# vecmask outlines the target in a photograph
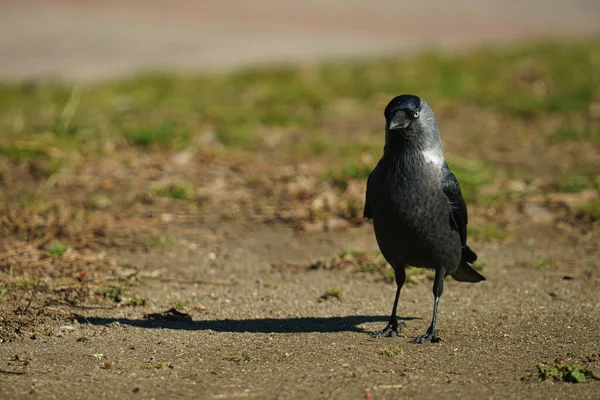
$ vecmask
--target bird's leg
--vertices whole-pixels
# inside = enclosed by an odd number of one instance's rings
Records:
[[[436,320],[438,308],[439,301],[441,296],[443,292],[443,286],[445,275],[445,269],[436,269],[434,284],[433,286],[434,302],[432,321],[430,326],[426,333],[413,339],[413,343],[433,343],[441,341],[438,335],[438,331],[436,325]]]
[[[400,268],[396,269],[395,274],[397,286],[396,294],[391,316],[389,321],[387,325],[384,329],[373,333],[376,338],[387,337],[393,337],[398,336],[398,331],[404,327],[404,322],[400,321],[400,325],[397,318],[397,305],[399,300],[400,292],[405,280],[405,269],[402,265]]]

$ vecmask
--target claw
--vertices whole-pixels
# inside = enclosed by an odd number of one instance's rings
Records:
[[[438,335],[438,333],[437,329],[432,329],[434,330],[429,329],[426,334],[421,336],[415,337],[412,342],[417,344],[430,343],[436,343],[441,341],[441,339]]]
[[[389,322],[388,324],[383,330],[374,332],[373,335],[375,338],[390,337],[394,337],[398,336],[399,332],[399,330],[403,329],[405,325],[403,321],[398,322],[400,323]]]

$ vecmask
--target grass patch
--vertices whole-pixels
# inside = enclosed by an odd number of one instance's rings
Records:
[[[583,126],[578,124],[572,124],[559,126],[550,136],[550,140],[555,143],[561,143],[585,140],[594,141],[600,140],[600,124],[595,123]]]
[[[568,139],[581,136],[580,129],[570,129],[569,120],[577,121],[588,112],[589,104],[600,100],[597,88],[600,82],[600,75],[592,53],[600,47],[598,39],[563,42],[540,42],[516,46],[483,47],[458,55],[439,52],[428,52],[409,58],[392,58],[349,63],[333,63],[317,66],[252,68],[230,74],[187,77],[165,74],[146,75],[116,82],[91,85],[75,91],[70,85],[17,83],[0,83],[0,131],[9,139],[33,141],[50,138],[46,145],[70,146],[101,152],[108,141],[120,143],[136,148],[170,150],[192,144],[203,132],[212,131],[226,148],[251,150],[261,145],[265,132],[281,131],[286,139],[301,135],[301,147],[284,140],[276,150],[290,156],[303,147],[312,155],[326,154],[338,147],[339,140],[323,140],[334,131],[360,130],[366,132],[381,131],[381,120],[375,121],[370,117],[381,112],[385,101],[398,93],[417,93],[433,104],[444,106],[458,103],[488,109],[502,114],[532,119],[547,114],[558,115],[563,122],[555,137]],[[31,150],[7,147],[0,147],[0,154],[16,158],[31,158],[36,156]],[[583,129],[584,137],[598,136],[597,126]],[[64,112],[77,97],[77,108],[65,118]]]
[[[0,146],[0,155],[13,160],[20,160],[18,161],[24,160],[35,159],[44,156],[45,154],[43,151],[35,149],[31,149],[14,147]]]
[[[112,200],[108,197],[103,195],[99,195],[97,196],[93,196],[89,198],[87,204],[87,208],[91,210],[103,210],[109,208],[112,204]]]
[[[385,282],[392,283],[395,281],[395,274],[393,269],[386,261],[380,252],[368,252],[356,249],[343,249],[338,254],[338,258],[336,258],[331,262],[335,265],[337,263],[341,265],[348,264],[352,266],[362,273],[376,273],[381,275]]]
[[[169,368],[173,369],[172,365],[165,362],[162,362],[150,361],[145,363],[140,366],[140,369],[149,370],[163,370]]]
[[[186,302],[182,300],[177,300],[173,302],[173,306],[175,309],[182,310],[186,308]]]
[[[403,350],[397,347],[392,347],[390,348],[386,346],[378,351],[378,354],[384,356],[390,357],[403,355]]]
[[[116,303],[120,303],[124,300],[126,292],[126,290],[124,287],[115,285],[109,285],[105,287],[103,291],[103,295],[107,298],[115,302]]]
[[[553,265],[553,260],[550,256],[544,255],[539,255],[533,260],[533,264],[534,268],[539,269],[547,268]]]
[[[468,235],[473,238],[477,240],[488,241],[500,241],[510,239],[513,235],[498,224],[494,222],[487,222],[482,224],[474,225],[468,225],[467,227]]]
[[[395,282],[395,271],[394,269],[390,267],[391,268],[386,268],[383,272],[383,278],[386,283],[390,283],[390,284]]]
[[[188,184],[180,182],[176,182],[165,186],[160,187],[155,189],[154,192],[157,196],[170,198],[178,200],[191,200],[193,192],[192,187]]]
[[[554,362],[552,365],[538,364],[536,375],[543,380],[552,379],[558,381],[563,381],[573,383],[581,383],[586,381],[586,379],[594,378],[592,373],[585,368],[577,364],[563,364]]]
[[[100,293],[107,299],[115,303],[135,307],[139,306],[143,307],[147,305],[147,300],[134,293],[131,293],[130,289],[123,286],[115,285],[107,285],[100,289]]]
[[[570,193],[578,193],[588,189],[598,189],[598,185],[594,181],[594,174],[588,175],[590,176],[582,175],[563,176],[556,182],[555,187],[559,192]]]
[[[189,143],[189,134],[180,131],[175,123],[167,121],[155,127],[141,127],[133,128],[124,132],[124,136],[128,143],[134,146],[141,147],[156,147],[179,148]]]
[[[262,281],[261,279],[260,284],[263,288],[277,289],[278,288],[278,284],[276,282],[272,281]]]
[[[332,287],[330,288],[325,289],[324,293],[319,297],[319,301],[324,301],[332,299],[336,299],[341,301],[343,298],[343,292],[341,289]]]
[[[57,241],[52,244],[48,250],[48,253],[54,256],[60,257],[61,256],[66,252],[68,248],[67,245],[62,243],[58,241]]]
[[[176,238],[169,234],[158,234],[160,235],[155,235],[148,237],[143,241],[145,246],[148,248],[164,248],[174,246],[177,242]]]
[[[405,283],[409,285],[418,285],[424,283],[425,281],[432,280],[435,272],[432,270],[422,268],[410,267],[406,269],[406,278]]]
[[[575,212],[575,216],[579,219],[593,222],[600,221],[600,200],[592,202],[578,208]]]

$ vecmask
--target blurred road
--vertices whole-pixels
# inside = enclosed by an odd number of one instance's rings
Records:
[[[108,78],[143,70],[168,68],[182,71],[215,70],[265,63],[311,62],[318,60],[386,54],[397,54],[425,47],[440,47],[454,49],[476,44],[542,36],[566,36],[598,34],[600,30],[600,1],[596,0],[478,0],[424,0],[419,2],[398,0],[169,0],[0,0],[0,79],[52,78],[73,81],[87,81]]]

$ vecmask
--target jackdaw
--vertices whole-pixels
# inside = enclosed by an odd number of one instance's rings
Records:
[[[384,330],[375,333],[376,337],[399,335],[396,313],[400,292],[406,278],[405,267],[411,266],[434,269],[435,275],[433,287],[434,301],[432,322],[425,335],[417,337],[412,342],[423,343],[439,341],[436,319],[439,300],[442,294],[444,278],[449,275],[459,282],[478,282],[486,279],[469,265],[477,260],[477,256],[467,245],[467,210],[458,181],[449,168],[443,156],[441,142],[434,114],[426,102],[415,95],[403,95],[393,98],[384,110],[386,134],[383,155],[369,177],[367,183],[364,217],[372,219],[377,242],[384,257],[394,269],[397,288],[391,318]]]

